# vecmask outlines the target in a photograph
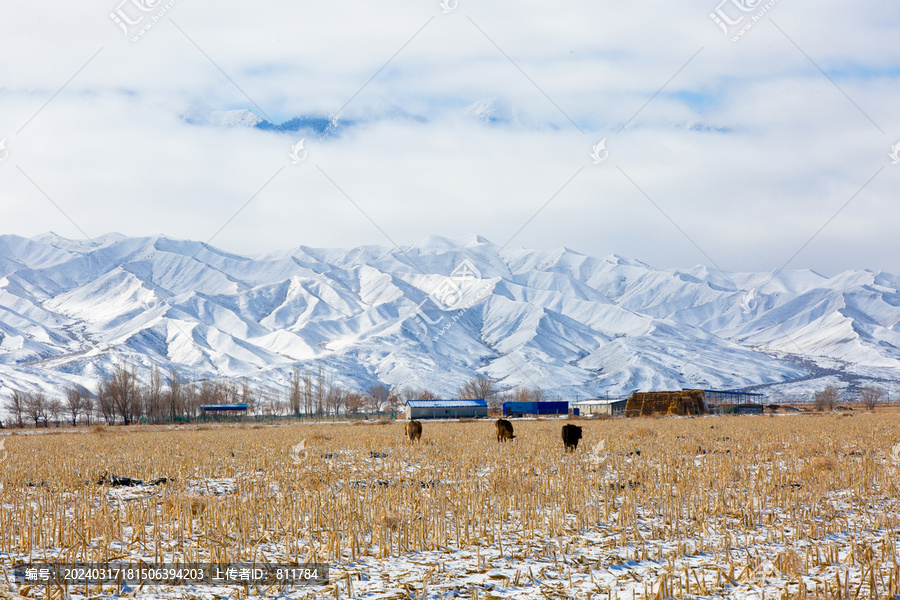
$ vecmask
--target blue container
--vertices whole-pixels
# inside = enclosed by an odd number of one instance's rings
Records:
[[[549,402],[504,402],[503,407],[503,416],[547,415],[567,415],[569,410],[569,405],[568,401],[551,401]]]

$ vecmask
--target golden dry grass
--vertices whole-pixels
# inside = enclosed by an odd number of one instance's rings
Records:
[[[9,455],[0,472],[0,551],[16,563],[53,553],[84,562],[143,558],[160,562],[254,561],[264,547],[270,561],[318,560],[340,565],[359,559],[456,548],[514,545],[525,559],[548,539],[587,543],[587,533],[603,532],[606,560],[651,561],[663,566],[647,595],[701,596],[765,578],[770,570],[797,579],[836,565],[854,572],[857,597],[891,596],[900,592],[897,539],[900,513],[897,465],[891,459],[891,447],[900,440],[900,414],[867,412],[852,419],[829,416],[615,419],[584,423],[584,439],[575,455],[565,455],[559,433],[562,421],[516,421],[513,443],[497,444],[493,421],[424,423],[423,444],[410,444],[401,423],[297,425],[272,427],[104,428],[86,433],[5,437]],[[117,490],[97,483],[105,473],[150,480],[160,477],[175,479],[163,485]],[[715,565],[717,576],[679,573],[675,561],[706,554]],[[809,594],[835,595],[833,578],[808,585]],[[750,545],[777,548],[769,556],[738,551]],[[602,457],[589,454],[599,440],[607,440]],[[785,597],[805,596],[798,583]],[[300,440],[307,440],[302,453],[290,453]]]

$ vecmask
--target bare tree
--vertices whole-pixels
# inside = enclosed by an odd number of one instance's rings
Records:
[[[288,397],[291,414],[299,417],[301,405],[301,392],[300,385],[301,379],[299,367],[295,366],[292,371],[289,383],[289,390]]]
[[[200,383],[199,389],[197,391],[197,400],[200,405],[217,404],[219,403],[218,390],[217,386],[211,381],[207,379],[203,379]]]
[[[814,405],[816,410],[823,411],[823,410],[832,411],[838,402],[840,394],[838,388],[833,385],[828,385],[821,391],[815,393]]]
[[[322,366],[320,365],[318,370],[315,393],[315,400],[316,414],[320,415],[324,413],[324,408],[326,392],[326,384],[324,372]]]
[[[247,405],[247,410],[248,414],[254,412],[256,409],[257,398],[261,395],[261,391],[254,392],[246,376],[242,381],[240,396],[241,403]]]
[[[387,399],[387,409],[393,412],[397,412],[404,403],[400,394],[396,392],[392,391]]]
[[[87,412],[89,400],[86,390],[80,386],[74,385],[66,390],[65,408],[68,414],[71,418],[71,422],[73,426],[77,425],[78,416]]]
[[[152,422],[159,422],[163,420],[165,411],[165,401],[162,389],[162,382],[158,367],[154,365],[150,373],[150,382],[148,388],[141,390],[142,403],[143,405],[141,412]]]
[[[190,420],[195,420],[199,414],[200,406],[203,402],[201,400],[201,396],[195,383],[191,382],[182,386],[184,390],[182,394],[183,398],[184,415]]]
[[[256,404],[256,408],[257,414],[269,417],[278,414],[278,403],[274,397],[267,394],[261,394],[259,400]]]
[[[524,402],[543,402],[545,398],[545,395],[542,389],[538,387],[530,388],[519,387],[514,389],[511,393],[511,401]]]
[[[239,402],[241,396],[240,391],[237,385],[234,381],[227,381],[225,382],[216,384],[219,391],[218,396],[221,398],[220,403],[227,404],[235,404]]]
[[[47,401],[47,418],[45,421],[45,426],[48,426],[48,421],[52,420],[57,427],[59,426],[59,420],[61,415],[63,414],[64,408],[62,401],[58,398],[53,398]]]
[[[369,387],[366,394],[367,408],[371,409],[371,412],[380,412],[382,408],[387,404],[391,394],[390,388],[382,384],[374,384]]]
[[[326,394],[326,402],[327,410],[336,415],[340,414],[345,411],[348,394],[342,387],[329,384]]]
[[[357,392],[351,392],[346,395],[345,402],[346,412],[352,414],[357,414],[361,412],[365,405],[365,396]]]
[[[115,406],[113,402],[111,388],[111,380],[106,379],[100,382],[98,388],[96,405],[101,417],[105,420],[108,425],[115,424],[116,416]]]
[[[84,404],[82,414],[87,425],[91,425],[95,414],[97,410],[97,400],[85,389],[84,400]]]
[[[403,402],[411,400],[440,400],[441,396],[435,392],[426,388],[419,389],[417,388],[410,388],[408,387],[401,390],[400,396]]]
[[[180,375],[174,367],[170,370],[169,383],[169,390],[166,396],[166,402],[168,406],[169,418],[173,423],[178,416],[182,415],[184,411],[182,390],[183,382]]]
[[[5,405],[6,410],[12,415],[16,427],[23,427],[23,417],[25,414],[26,394],[19,390],[13,390]]]
[[[479,375],[469,381],[457,391],[460,399],[482,399],[486,401],[490,410],[495,411],[500,408],[501,403],[496,391],[495,383],[492,379]]]
[[[496,392],[495,384],[493,380],[484,376],[480,375],[469,381],[457,391],[461,399],[482,399],[487,400],[494,396]]]
[[[280,395],[272,395],[269,393],[259,389],[258,394],[261,399],[271,402],[273,409],[274,415],[288,415],[292,414],[290,411],[290,403],[288,399],[281,398]]]
[[[42,392],[32,392],[25,395],[24,400],[24,413],[33,420],[36,428],[42,420],[46,425],[48,418],[47,407],[47,400],[45,396]]]
[[[873,386],[866,386],[861,389],[859,396],[860,400],[866,409],[872,410],[885,399],[886,392],[884,388]]]
[[[304,414],[308,415],[312,414],[314,407],[314,396],[312,378],[310,373],[304,370],[303,375],[303,410]]]
[[[112,403],[117,415],[122,419],[125,425],[130,424],[139,414],[139,406],[140,394],[134,369],[129,370],[125,364],[121,363],[117,368],[110,381],[109,391]]]

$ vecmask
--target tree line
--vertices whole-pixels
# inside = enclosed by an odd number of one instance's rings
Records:
[[[80,385],[71,385],[59,396],[49,396],[43,391],[12,390],[3,404],[8,416],[0,427],[48,426],[52,424],[113,424],[191,422],[200,418],[203,405],[247,404],[247,414],[265,417],[322,417],[392,413],[401,411],[408,400],[440,400],[441,396],[430,389],[405,387],[395,390],[383,384],[375,384],[362,391],[336,384],[321,368],[314,372],[296,367],[291,372],[286,390],[280,393],[253,384],[246,379],[188,381],[175,368],[163,375],[157,366],[151,367],[147,383],[142,383],[135,366],[121,363],[91,391]],[[510,400],[540,400],[544,397],[540,389],[517,389],[498,392],[495,380],[479,375],[458,388],[456,397],[460,399],[485,399],[492,410],[498,410],[503,402]]]
[[[815,410],[822,411],[831,411],[838,407],[843,395],[837,386],[832,384],[827,386],[822,390],[815,392],[813,400],[813,406]],[[857,400],[865,409],[870,410],[885,402],[887,393],[884,388],[870,385],[860,388],[857,394]]]

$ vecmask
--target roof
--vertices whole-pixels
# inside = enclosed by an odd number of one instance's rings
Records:
[[[482,399],[468,400],[454,399],[456,400],[409,400],[406,405],[412,408],[456,408],[487,407],[486,401]]]
[[[573,402],[573,405],[604,405],[622,402],[627,402],[627,399],[604,399],[590,399],[582,401]]]
[[[699,391],[714,393],[726,394],[741,395],[759,396],[763,396],[766,394],[754,392],[739,391],[729,390],[721,390],[703,389]]]

